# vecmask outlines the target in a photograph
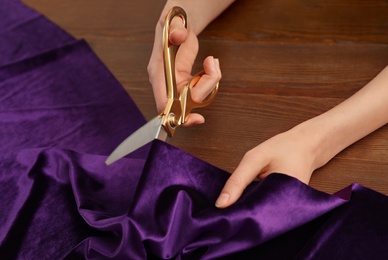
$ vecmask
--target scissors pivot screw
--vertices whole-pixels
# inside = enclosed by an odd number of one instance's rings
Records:
[[[171,128],[174,128],[179,125],[179,121],[174,113],[170,113],[168,117],[168,122]]]

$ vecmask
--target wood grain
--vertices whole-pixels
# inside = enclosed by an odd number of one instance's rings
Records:
[[[246,151],[267,139],[331,108],[360,89],[388,64],[388,2],[384,0],[353,0],[349,1],[319,0],[306,1],[302,0],[238,0],[206,29],[200,36],[200,51],[193,70],[201,70],[201,60],[209,54],[220,58],[223,75],[219,94],[215,102],[203,111],[207,124],[186,129],[179,129],[170,143],[194,155],[229,172],[233,171]],[[43,14],[77,38],[85,38],[96,53],[125,88],[148,120],[156,114],[154,100],[146,69],[154,38],[154,29],[164,2],[151,0],[134,1],[72,0],[25,0],[24,2]],[[329,193],[333,193],[355,182],[388,195],[388,127],[383,127],[340,153],[333,160],[313,174],[310,186]]]

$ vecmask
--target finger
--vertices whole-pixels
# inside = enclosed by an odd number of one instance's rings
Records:
[[[170,26],[169,39],[170,43],[174,45],[180,45],[186,41],[188,36],[188,31],[185,27],[183,21],[180,17],[175,17],[171,22]]]
[[[178,51],[175,62],[176,75],[176,79],[178,84],[178,90],[182,86],[181,82],[182,83],[186,84],[188,80],[192,77],[191,74],[192,68],[198,53],[199,45],[197,36],[193,32],[189,32],[186,41],[182,43]]]
[[[157,110],[159,113],[163,111],[167,103],[167,99],[165,82],[165,78],[163,68],[163,59],[162,44],[157,44],[159,39],[161,38],[161,32],[157,29],[155,36],[155,41],[150,61],[147,68],[149,76],[149,80],[153,88],[154,96],[157,108]],[[188,37],[188,33],[185,27],[181,18],[175,17],[171,22],[170,26],[170,30],[169,41],[173,44],[181,45]]]
[[[221,79],[222,76],[220,67],[219,60],[214,58],[210,56],[205,59],[203,64],[204,68],[204,74],[192,90],[192,93],[191,93],[193,101],[198,102],[200,102],[206,98],[213,90],[216,85]]]
[[[160,69],[157,68],[158,66],[161,62],[156,61],[155,63],[151,58],[150,64],[148,67],[149,80],[152,86],[157,110],[159,113],[163,111],[167,103],[167,96],[166,91],[165,80],[164,71]]]
[[[163,63],[163,53],[162,48],[163,46],[160,40],[162,37],[162,24],[159,24],[161,28],[157,27],[155,34],[155,38],[152,53],[147,67],[147,71],[149,76],[149,80],[152,86],[157,110],[159,113],[163,111],[165,106],[167,103],[166,89],[165,82],[165,78],[163,68],[164,64]]]
[[[266,170],[265,169],[268,164],[265,160],[261,159],[252,151],[247,152],[238,166],[232,175],[230,176],[220,194],[215,204],[219,208],[224,208],[230,206],[238,200],[245,189],[261,172]]]
[[[190,113],[186,119],[186,122],[181,126],[185,127],[190,127],[196,125],[205,123],[205,119],[202,115],[195,113]]]

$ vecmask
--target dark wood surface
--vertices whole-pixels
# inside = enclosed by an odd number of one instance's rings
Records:
[[[357,91],[388,65],[388,0],[355,0],[349,1],[319,0],[238,0],[200,35],[200,52],[194,70],[200,70],[201,60],[208,55],[214,55],[220,59],[223,75],[218,96],[213,104],[202,111],[207,120],[206,124],[188,129],[179,129],[170,143],[206,161],[231,173],[246,151],[269,138],[331,108]],[[155,26],[165,1],[145,0],[138,1],[118,0],[113,1],[93,0],[24,0],[24,2],[41,13],[76,37],[86,39],[96,53],[122,84],[146,117],[150,119],[156,115],[154,100],[146,69],[153,43]],[[314,173],[310,184],[315,188],[330,193],[336,192],[352,183],[356,182],[388,195],[388,126],[373,133],[340,153],[329,163]]]

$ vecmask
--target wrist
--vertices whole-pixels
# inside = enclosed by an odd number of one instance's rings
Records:
[[[314,167],[316,169],[324,165],[340,152],[357,141],[384,125],[388,122],[388,105],[387,101],[388,93],[387,83],[388,77],[388,69],[385,69],[363,88],[346,100],[324,113],[318,116],[306,121],[295,127],[299,131],[304,132],[306,138],[310,139],[310,147],[315,158]]]
[[[333,142],[334,139],[332,138],[334,134],[330,122],[325,122],[325,118],[321,116],[316,117],[301,123],[290,130],[296,132],[304,141],[303,145],[304,145],[308,155],[311,157],[311,167],[313,171],[325,165],[329,161],[341,150],[335,142]]]

